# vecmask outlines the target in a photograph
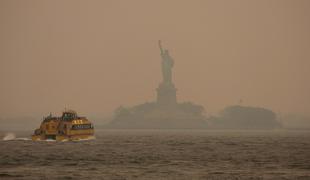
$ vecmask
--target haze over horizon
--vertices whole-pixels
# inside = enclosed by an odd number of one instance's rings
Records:
[[[201,0],[185,1],[171,0],[145,1],[141,0],[123,1],[110,0],[104,1],[27,1],[1,0],[0,5],[0,117],[37,116],[51,112],[58,113],[65,108],[72,108],[81,114],[92,115],[110,115],[119,105],[130,106],[148,101],[154,101],[156,97],[156,89],[161,80],[160,63],[161,61],[157,41],[161,39],[175,61],[173,76],[179,101],[190,101],[204,106],[207,114],[214,114],[228,105],[238,104],[241,98],[244,105],[268,108],[278,113],[300,113],[310,116],[310,20],[310,1],[302,0],[293,1],[277,0],[271,1],[263,0],[207,1]]]

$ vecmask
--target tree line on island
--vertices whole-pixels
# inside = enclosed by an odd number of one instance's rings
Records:
[[[281,128],[281,123],[274,112],[265,108],[236,105],[226,107],[216,116],[212,116],[206,117],[204,107],[200,105],[196,105],[190,102],[180,103],[173,107],[162,107],[155,102],[146,103],[129,108],[121,106],[115,110],[113,120],[105,127],[118,128],[144,128],[148,129],[152,128],[157,129],[219,129],[270,129]]]

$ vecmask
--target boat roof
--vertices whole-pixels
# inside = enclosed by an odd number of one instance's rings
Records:
[[[46,117],[43,118],[43,122],[49,122],[53,120],[53,121],[57,121],[61,120],[66,121],[71,121],[77,119],[86,119],[86,117],[79,117],[76,112],[77,111],[71,110],[67,110],[63,111],[63,112],[61,117],[52,116],[51,112],[50,115]]]
[[[77,115],[76,111],[72,110],[67,110],[63,111],[63,115],[65,113],[73,114]]]

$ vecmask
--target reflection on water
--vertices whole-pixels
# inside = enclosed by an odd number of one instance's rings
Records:
[[[44,142],[22,141],[0,141],[0,179],[207,179],[248,179],[252,177],[256,179],[310,179],[310,132],[285,132],[281,131],[271,132],[263,132],[231,131],[227,132],[213,131],[183,131],[153,130],[149,131],[143,130],[97,130],[97,139],[89,141],[73,142]],[[17,136],[26,137],[26,133]]]

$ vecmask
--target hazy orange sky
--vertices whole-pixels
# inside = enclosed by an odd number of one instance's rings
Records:
[[[85,1],[69,0],[63,1],[57,0],[45,1],[0,0],[0,117],[15,116],[41,116],[51,112],[61,112],[65,107],[72,108],[85,115],[109,115],[119,105],[130,106],[147,101],[153,101],[156,97],[155,91],[161,79],[160,65],[161,61],[157,42],[160,38],[175,59],[174,80],[177,90],[178,101],[192,101],[205,107],[207,113],[214,114],[226,106],[238,103],[241,98],[244,105],[266,107],[278,113],[296,112],[310,115],[310,1],[306,0],[185,0],[105,0],[99,1],[89,0]]]

